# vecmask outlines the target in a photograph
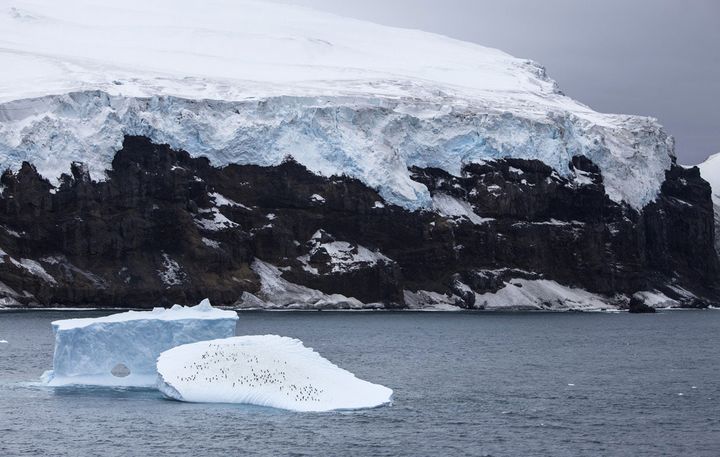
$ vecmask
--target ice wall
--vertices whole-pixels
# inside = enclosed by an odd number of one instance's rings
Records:
[[[378,97],[287,97],[237,102],[183,99],[174,97],[131,98],[90,91],[0,104],[0,168],[18,169],[23,160],[31,161],[42,175],[55,182],[61,173],[67,173],[73,160],[86,163],[93,179],[103,180],[116,151],[121,148],[124,135],[140,135],[196,156],[207,156],[216,167],[231,164],[279,165],[290,155],[314,173],[325,176],[342,175],[353,177],[378,190],[385,200],[412,209],[433,207],[428,188],[411,179],[408,167],[436,167],[458,176],[465,164],[509,157],[540,160],[569,177],[573,171],[567,166],[575,155],[585,155],[601,168],[607,193],[615,201],[624,201],[639,209],[656,197],[673,157],[673,141],[653,119],[598,114],[589,119],[568,111],[533,112],[505,111],[490,103],[458,104],[455,98],[441,96],[431,100],[414,98],[397,100]]]
[[[43,375],[44,381],[51,386],[70,385],[137,386],[154,386],[157,378],[156,361],[160,353],[176,346],[199,341],[230,337],[235,334],[235,327],[238,316],[234,311],[225,311],[214,308],[206,300],[194,307],[182,307],[177,305],[170,309],[157,308],[151,311],[137,312],[133,311],[97,318],[61,320],[53,322],[55,337],[55,348],[52,371]]]

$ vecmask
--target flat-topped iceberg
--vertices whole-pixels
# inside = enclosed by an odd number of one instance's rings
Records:
[[[156,308],[151,311],[131,311],[98,318],[73,319],[56,321],[52,323],[55,334],[55,349],[53,361],[53,370],[45,373],[42,378],[50,386],[75,385],[124,386],[149,387],[154,386],[157,378],[156,365],[157,358],[164,351],[183,344],[234,336],[237,318],[237,312],[220,310],[213,307],[205,300],[195,307],[175,306],[169,309]]]
[[[298,411],[310,411],[315,412],[348,409],[372,408],[389,403],[393,393],[391,389],[359,379],[349,372],[338,367],[296,339],[271,335],[261,336],[246,336],[195,343],[173,348],[161,354],[157,362],[158,378],[158,387],[166,396],[179,401],[213,403],[242,403]]]

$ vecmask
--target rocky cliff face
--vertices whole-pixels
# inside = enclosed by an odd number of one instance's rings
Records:
[[[716,235],[715,246],[716,252],[720,253],[720,153],[709,156],[706,161],[698,165],[702,178],[708,182],[712,189],[712,197],[715,213],[715,227]]]
[[[674,166],[668,171],[659,198],[640,211],[608,199],[599,168],[584,156],[572,159],[573,180],[537,160],[505,159],[466,166],[459,177],[434,168],[411,168],[411,178],[431,190],[433,210],[411,211],[385,202],[376,191],[349,177],[319,177],[289,158],[278,166],[231,165],[220,167],[141,137],[127,137],[104,181],[94,182],[84,165],[76,162],[55,188],[29,164],[3,174],[0,207],[0,296],[4,305],[124,306],[143,307],[174,303],[193,303],[208,296],[214,304],[270,308],[389,308],[424,307],[570,309],[625,307],[633,296],[653,306],[706,306],[717,301],[719,266],[714,244],[714,219],[709,187],[696,170]]]

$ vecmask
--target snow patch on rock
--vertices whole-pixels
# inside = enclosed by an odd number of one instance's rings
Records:
[[[51,284],[55,284],[57,283],[54,277],[53,277],[43,268],[41,264],[36,261],[29,259],[22,258],[18,261],[13,258],[8,256],[11,263],[15,266],[24,270],[33,275],[38,277]]]
[[[484,218],[476,214],[471,204],[468,202],[443,193],[438,193],[432,196],[432,205],[434,210],[440,215],[451,218],[465,218],[474,224],[479,225],[495,220],[492,218]]]
[[[245,205],[236,202],[216,192],[212,192],[214,193],[209,193],[209,196],[215,200],[216,205],[221,206],[238,207],[252,212],[252,209]]]
[[[457,305],[459,297],[443,294],[436,292],[422,290],[414,291],[407,290],[403,291],[405,303],[410,310],[433,311],[459,311],[463,309]]]
[[[22,306],[20,302],[16,299],[22,296],[4,283],[0,281],[0,299],[0,308],[17,307]]]
[[[219,209],[214,207],[209,209],[201,209],[199,215],[194,219],[197,226],[204,230],[211,231],[213,232],[226,230],[238,227],[240,225],[232,221],[222,214]]]
[[[185,280],[187,276],[177,261],[173,260],[167,253],[163,253],[162,269],[158,270],[158,275],[160,279],[168,288],[171,287],[181,285]]]
[[[681,304],[679,301],[670,298],[660,291],[655,290],[651,291],[642,291],[636,293],[632,296],[639,299],[646,305],[655,308],[679,308]]]
[[[259,276],[261,283],[261,289],[258,296],[246,292],[238,304],[238,308],[247,309],[370,309],[382,308],[383,304],[365,304],[357,299],[339,294],[326,294],[320,291],[292,283],[282,278],[282,271],[270,264],[256,259],[252,265],[253,271]]]
[[[24,232],[20,233],[5,226],[0,226],[1,229],[5,231],[9,235],[16,238],[20,238],[22,236],[26,234]],[[0,195],[2,192],[2,188],[0,188]]]
[[[344,273],[373,266],[380,262],[391,263],[394,261],[377,251],[373,251],[360,245],[356,245],[343,241],[336,241],[323,231],[319,230],[313,235],[309,241],[311,248],[309,254],[298,258],[305,270],[313,274],[320,274],[318,270],[310,265],[311,258],[319,253],[327,254],[326,260],[330,267],[329,273]]]
[[[607,299],[587,291],[562,285],[554,281],[542,279],[535,280],[515,279],[506,282],[504,287],[494,293],[476,294],[475,307],[488,310],[552,310],[565,311],[569,310],[588,311],[617,309]]]
[[[95,285],[94,286],[100,289],[106,289],[108,286],[108,282],[104,279],[95,274],[80,268],[71,263],[65,256],[49,256],[40,259],[41,262],[57,267],[66,276],[78,275],[84,278]]]
[[[204,245],[213,249],[220,249],[220,243],[214,240],[213,240],[203,237],[202,242]]]
[[[584,186],[593,185],[594,181],[588,172],[579,169],[575,169],[574,172],[575,176],[573,182],[578,186]]]

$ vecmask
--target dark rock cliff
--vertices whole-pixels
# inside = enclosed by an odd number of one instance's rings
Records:
[[[413,178],[430,189],[436,203],[435,211],[411,212],[384,202],[374,190],[351,178],[316,176],[290,159],[275,168],[236,164],[217,169],[204,160],[139,137],[127,137],[104,181],[93,181],[82,164],[75,164],[56,189],[27,163],[16,172],[6,171],[0,180],[0,296],[5,304],[147,307],[173,303],[193,303],[208,296],[214,304],[253,306],[271,302],[277,306],[352,307],[363,306],[408,307],[407,291],[435,292],[461,308],[477,308],[476,295],[496,291],[513,279],[546,279],[599,294],[624,307],[637,291],[658,291],[683,306],[704,306],[718,300],[718,260],[714,248],[714,217],[709,187],[696,170],[676,166],[669,170],[660,197],[641,212],[613,202],[606,195],[598,168],[586,158],[576,157],[570,165],[583,180],[570,181],[539,161],[509,159],[466,166],[460,178],[436,169],[412,169]],[[311,300],[298,304],[278,291],[290,290]]]

